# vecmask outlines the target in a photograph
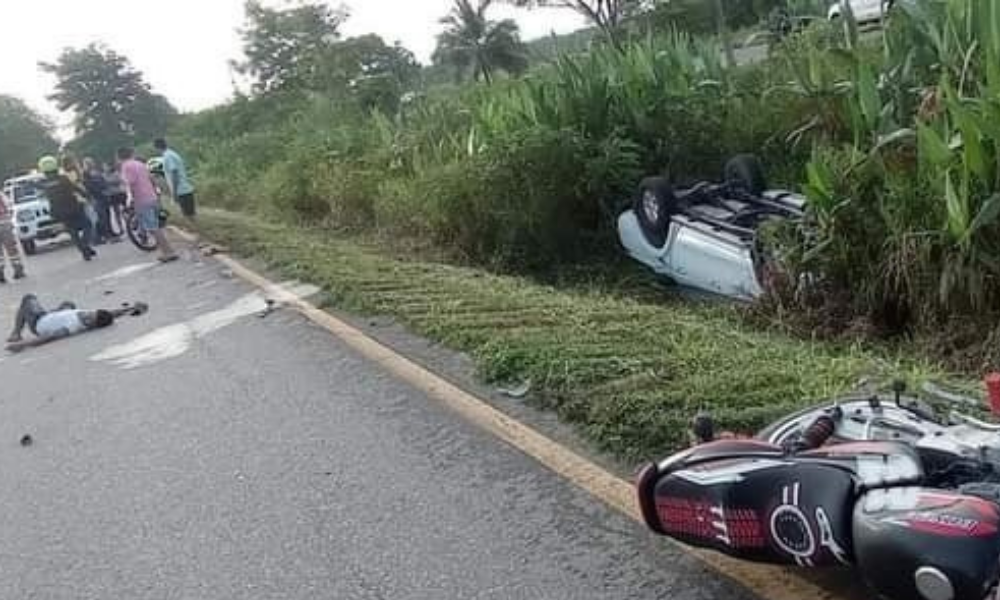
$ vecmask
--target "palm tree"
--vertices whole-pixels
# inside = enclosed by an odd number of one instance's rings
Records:
[[[474,79],[491,83],[495,72],[502,71],[515,75],[527,70],[528,62],[525,47],[520,38],[519,26],[512,20],[490,21],[485,14],[494,0],[479,0],[475,5],[473,0],[455,0],[455,5],[447,16],[440,20],[446,26],[444,31],[438,35],[436,49],[432,58],[435,63],[451,66],[460,74],[471,73]]]

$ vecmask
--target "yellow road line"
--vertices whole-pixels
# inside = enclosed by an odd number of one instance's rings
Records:
[[[491,406],[432,372],[390,349],[361,331],[301,298],[291,296],[283,301],[340,339],[355,351],[459,414],[465,419],[504,441],[623,514],[642,523],[642,518],[636,503],[633,485],[625,481]],[[737,582],[756,595],[767,600],[844,600],[844,598],[802,578],[790,569],[746,563],[715,553],[692,548],[671,541],[676,547],[700,560],[721,574]],[[214,256],[237,276],[255,286],[267,290],[276,290],[276,284],[226,255]],[[188,233],[175,229],[185,239],[193,239]]]

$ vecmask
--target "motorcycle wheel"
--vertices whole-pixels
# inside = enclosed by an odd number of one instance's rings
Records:
[[[131,242],[140,250],[147,252],[152,252],[156,250],[158,246],[156,238],[142,227],[137,214],[133,213],[127,215],[126,226],[127,234]]]

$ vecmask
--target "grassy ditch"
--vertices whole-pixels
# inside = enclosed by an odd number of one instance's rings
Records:
[[[939,375],[934,368],[912,357],[880,349],[802,340],[747,326],[738,309],[716,303],[698,303],[665,294],[638,294],[638,299],[626,298],[599,285],[574,285],[556,288],[519,278],[491,275],[478,270],[395,257],[375,246],[332,237],[328,232],[266,222],[248,216],[212,211],[200,221],[203,234],[229,245],[235,253],[260,259],[282,274],[322,285],[332,306],[359,314],[391,316],[417,333],[473,356],[485,380],[500,382],[532,381],[533,401],[579,427],[602,448],[628,461],[654,456],[684,444],[689,419],[697,410],[711,410],[725,427],[751,431],[787,411],[850,389],[862,378],[885,381],[900,375],[912,380]]]

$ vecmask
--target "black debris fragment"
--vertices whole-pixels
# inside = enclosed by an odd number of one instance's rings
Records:
[[[275,300],[270,299],[266,299],[266,307],[258,316],[263,319],[267,317],[275,311],[277,304]]]

